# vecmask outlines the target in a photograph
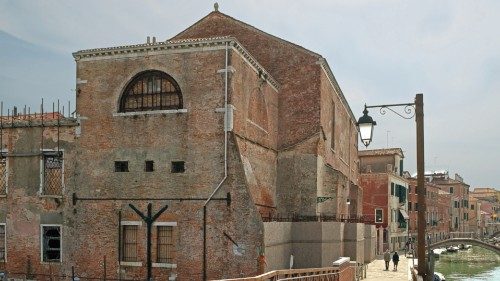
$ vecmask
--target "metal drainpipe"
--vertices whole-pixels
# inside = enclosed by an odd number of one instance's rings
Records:
[[[228,41],[225,44],[225,65],[224,74],[225,78],[224,101],[224,177],[217,186],[209,197],[205,202],[203,208],[203,280],[206,281],[207,279],[207,243],[206,239],[207,211],[207,206],[213,197],[220,188],[227,178],[228,173],[227,172],[227,149],[228,145],[227,141],[228,131]]]

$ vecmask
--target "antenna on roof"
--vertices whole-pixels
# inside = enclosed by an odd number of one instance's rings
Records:
[[[214,11],[216,11],[216,13],[219,9],[219,5],[216,1],[214,4]]]

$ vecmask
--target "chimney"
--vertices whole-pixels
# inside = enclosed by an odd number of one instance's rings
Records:
[[[18,107],[14,106],[13,111],[13,116],[17,116],[18,115],[17,108]]]

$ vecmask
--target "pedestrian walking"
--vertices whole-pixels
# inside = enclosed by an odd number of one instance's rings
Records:
[[[389,265],[391,258],[390,252],[388,248],[384,254],[385,268],[386,271],[390,270],[389,269]]]
[[[410,240],[408,240],[407,242],[406,240],[405,247],[405,256],[408,254],[406,253],[410,251],[409,250]]]
[[[399,260],[399,256],[397,252],[394,252],[394,254],[392,258],[394,265],[394,271],[397,271],[397,267]]]

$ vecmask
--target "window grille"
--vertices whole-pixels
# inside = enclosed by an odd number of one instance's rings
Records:
[[[173,244],[173,226],[157,226],[157,263],[167,263],[172,264],[173,262],[174,245]]]
[[[124,225],[122,229],[123,230],[122,249],[122,258],[121,260],[125,262],[133,262],[137,261],[137,245],[138,241],[137,237],[138,231],[138,226],[136,225]]]
[[[0,195],[5,195],[7,191],[7,180],[8,180],[7,176],[8,172],[7,167],[7,161],[6,154],[4,153],[0,153]]]
[[[148,111],[174,109],[181,109],[183,106],[182,94],[179,86],[173,78],[164,72],[152,70],[140,73],[127,85],[122,95],[120,103],[120,112]]]
[[[6,233],[5,228],[5,224],[0,224],[0,261],[1,261],[5,262],[6,252],[5,237]]]
[[[60,226],[42,226],[43,238],[42,248],[43,262],[61,262],[61,231]]]
[[[46,153],[43,155],[42,188],[42,195],[62,195],[63,183],[63,158],[62,151],[58,153]]]

